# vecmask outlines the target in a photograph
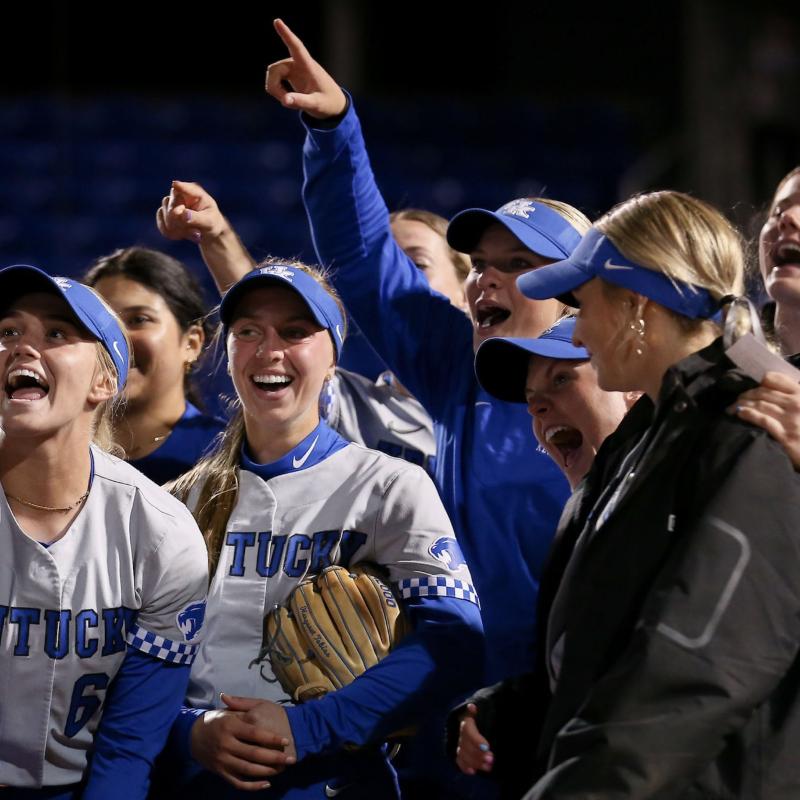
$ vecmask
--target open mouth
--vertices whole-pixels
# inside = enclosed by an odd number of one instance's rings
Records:
[[[800,266],[800,245],[793,243],[788,243],[778,246],[775,250],[773,259],[775,266],[779,267],[787,265],[793,265]]]
[[[551,447],[555,447],[561,455],[565,465],[567,468],[573,465],[577,459],[580,450],[583,443],[583,434],[578,430],[569,426],[561,425],[557,425],[552,427],[545,432],[545,440]]]
[[[485,330],[500,324],[509,318],[511,314],[510,310],[498,306],[490,305],[486,305],[476,309],[477,325],[479,329]]]
[[[22,368],[13,370],[7,375],[5,386],[6,396],[13,400],[32,401],[41,399],[49,393],[49,385],[43,376],[29,369]]]
[[[255,375],[251,379],[258,389],[267,393],[274,393],[289,386],[293,382],[293,378],[287,375]]]

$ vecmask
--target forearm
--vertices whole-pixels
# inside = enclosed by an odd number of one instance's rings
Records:
[[[179,664],[171,664],[130,649],[108,692],[105,710],[95,738],[94,749],[90,764],[86,789],[83,795],[84,800],[101,800],[112,796],[121,800],[144,798],[147,793],[153,761],[162,749],[186,691],[190,666]]]
[[[387,208],[376,184],[365,148],[358,120],[351,107],[338,125],[332,129],[308,126],[304,154],[304,181],[303,195],[317,255],[321,263],[331,268],[334,283],[349,310],[372,346],[407,387],[431,412],[436,398],[445,391],[441,364],[466,356],[471,369],[471,328],[463,312],[453,307],[445,297],[433,291],[415,265],[399,247],[392,236]],[[442,330],[449,330],[447,338],[440,335]]]
[[[206,235],[199,242],[200,253],[220,293],[223,294],[227,289],[255,267],[256,263],[229,222],[225,219],[225,225],[214,235]]]

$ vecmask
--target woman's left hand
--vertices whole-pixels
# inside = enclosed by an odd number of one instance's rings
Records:
[[[279,705],[270,701],[229,695],[222,693],[221,698],[228,708],[234,711],[243,712],[243,720],[250,723],[264,728],[288,740],[288,745],[284,746],[284,751],[287,756],[296,759],[296,751],[291,729],[285,709]]]
[[[777,372],[766,372],[760,386],[742,393],[739,397],[736,405],[730,410],[743,420],[763,428],[783,447],[796,469],[800,470],[800,385],[789,377]]]

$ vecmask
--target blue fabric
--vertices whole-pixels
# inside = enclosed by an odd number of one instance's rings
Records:
[[[308,129],[304,150],[304,199],[312,230],[312,236],[320,263],[333,269],[333,281],[353,317],[382,359],[434,418],[437,446],[435,479],[469,565],[481,601],[487,645],[486,682],[494,682],[531,668],[535,643],[535,607],[542,566],[569,490],[565,479],[551,458],[537,448],[526,407],[497,400],[480,388],[473,372],[472,328],[469,320],[444,297],[433,291],[391,236],[387,210],[373,178],[357,118],[351,105],[340,124],[332,129]]]
[[[81,800],[132,800],[146,797],[153,762],[164,745],[187,688],[190,670],[188,666],[165,662],[130,648],[108,691],[103,714],[94,742],[94,750],[89,767],[86,787]]]
[[[129,463],[159,485],[174,479],[191,469],[209,449],[216,435],[225,428],[226,423],[224,419],[203,414],[200,410],[187,401],[184,413],[162,445],[150,454],[140,459],[131,460]]]
[[[103,346],[108,353],[114,364],[118,379],[117,384],[117,394],[121,393],[127,380],[130,359],[127,340],[123,334],[118,319],[92,289],[70,278],[54,277],[37,267],[26,265],[14,265],[0,270],[0,294],[4,303],[8,304],[25,292],[34,291],[38,288],[58,295],[64,299],[81,323]]]
[[[258,475],[262,480],[267,481],[276,476],[309,468],[319,463],[348,445],[347,441],[325,423],[321,421],[314,430],[288,453],[279,459],[267,464],[260,464],[253,461],[250,455],[247,443],[243,444],[240,456],[240,467]]]
[[[580,305],[572,291],[596,277],[643,295],[676,312],[690,318],[712,318],[720,311],[719,303],[706,288],[671,278],[666,274],[640,265],[624,256],[608,237],[595,228],[590,228],[572,255],[565,259],[520,276],[517,283],[520,290],[528,297],[539,299],[557,297],[568,304],[576,307]]]
[[[281,285],[295,291],[303,300],[317,323],[330,333],[338,361],[344,341],[345,325],[340,308],[332,296],[317,279],[305,271],[287,263],[275,263],[262,267],[258,267],[245,275],[224,293],[219,311],[226,341],[236,307],[244,295],[255,287],[269,283]]]

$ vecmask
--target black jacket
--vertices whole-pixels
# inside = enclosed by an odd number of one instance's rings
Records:
[[[520,742],[502,742],[513,705],[517,722],[530,718],[537,730],[539,764],[548,768],[525,798],[697,798],[787,800],[800,799],[800,480],[782,449],[763,431],[746,424],[724,411],[751,382],[733,368],[717,342],[667,372],[657,407],[643,397],[599,451],[594,465],[563,516],[552,555],[541,612],[550,620],[543,660],[531,676],[492,692],[498,717],[498,766],[521,752]],[[554,692],[547,704],[548,669],[561,658]],[[530,700],[525,711],[519,690]],[[533,763],[530,740],[526,765]],[[638,457],[629,455],[638,443]]]

